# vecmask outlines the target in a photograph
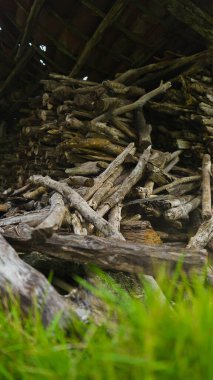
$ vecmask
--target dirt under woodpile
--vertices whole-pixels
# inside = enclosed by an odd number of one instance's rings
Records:
[[[0,265],[1,278],[0,287],[2,294],[6,292],[5,284],[9,282],[14,294],[18,293],[23,301],[23,308],[32,303],[33,296],[37,295],[41,304],[45,296],[47,281],[42,275],[19,259],[15,251],[19,252],[22,259],[43,272],[54,270],[59,279],[55,280],[59,290],[71,289],[70,278],[81,268],[88,273],[87,264],[95,264],[104,269],[135,274],[142,272],[146,275],[154,276],[163,264],[170,274],[181,260],[184,271],[201,273],[207,263],[208,251],[213,249],[213,222],[211,197],[212,175],[211,156],[213,149],[213,99],[212,50],[189,56],[156,63],[117,75],[115,79],[99,83],[71,78],[57,74],[50,74],[50,78],[42,81],[42,90],[39,96],[29,99],[25,109],[28,115],[18,121],[19,132],[16,141],[1,147],[0,175],[2,180],[2,191],[0,195],[0,226],[2,237],[1,247],[5,255],[5,262]],[[73,299],[69,301],[58,294],[49,284],[51,294],[42,310],[44,322],[48,324],[57,311],[64,309],[64,323],[71,308],[80,313]],[[13,267],[13,278],[3,267],[10,258]],[[211,268],[208,266],[208,278],[211,283]]]

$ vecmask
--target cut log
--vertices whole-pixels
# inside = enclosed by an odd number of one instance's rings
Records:
[[[127,241],[131,241],[135,243],[148,244],[146,245],[158,244],[162,244],[162,242],[159,235],[153,229],[150,223],[151,222],[143,221],[133,221],[126,224],[122,224],[121,227],[121,231],[123,235]]]

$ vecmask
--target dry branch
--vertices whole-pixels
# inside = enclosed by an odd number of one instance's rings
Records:
[[[112,236],[115,238],[122,238],[122,236],[105,220],[98,215],[87,203],[79,194],[67,185],[58,182],[53,180],[48,176],[44,177],[38,175],[34,175],[29,179],[32,183],[41,185],[52,189],[56,191],[65,197],[66,197],[70,204],[70,207],[74,207],[85,219],[91,223],[106,236]]]

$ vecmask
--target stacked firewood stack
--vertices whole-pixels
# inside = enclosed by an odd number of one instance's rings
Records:
[[[9,181],[13,185],[0,194],[0,224],[1,232],[17,251],[30,254],[36,252],[49,259],[52,266],[52,259],[66,264],[71,262],[96,264],[105,269],[130,272],[139,272],[154,275],[159,264],[164,263],[173,270],[178,261],[183,260],[183,268],[187,271],[192,268],[200,271],[206,263],[206,252],[203,248],[213,246],[213,224],[211,194],[211,156],[213,129],[212,115],[213,89],[210,66],[185,67],[187,62],[197,62],[195,55],[192,61],[181,58],[174,60],[174,64],[162,62],[118,75],[115,80],[98,83],[76,79],[52,73],[49,79],[42,81],[44,91],[41,95],[29,101],[30,116],[20,119],[21,137],[14,153],[9,154],[18,161],[12,166]],[[155,78],[166,71],[184,66],[186,74],[174,78],[172,82],[161,82],[159,86],[145,92],[141,85],[148,80],[145,76],[148,71],[150,78],[149,87]],[[39,258],[35,254],[29,263],[35,263]],[[11,251],[7,246],[5,253]]]

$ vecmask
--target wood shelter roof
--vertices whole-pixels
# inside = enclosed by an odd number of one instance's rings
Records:
[[[213,44],[213,4],[211,0],[117,0],[0,0],[0,92],[1,96],[8,93],[11,89],[25,86],[27,94],[32,94],[40,78],[46,76],[48,72],[56,72],[82,78],[87,76],[92,80],[102,80],[107,77],[112,78],[116,72],[122,72],[130,68],[139,67],[151,61],[156,57],[162,59],[166,54],[187,55],[201,51]]]

